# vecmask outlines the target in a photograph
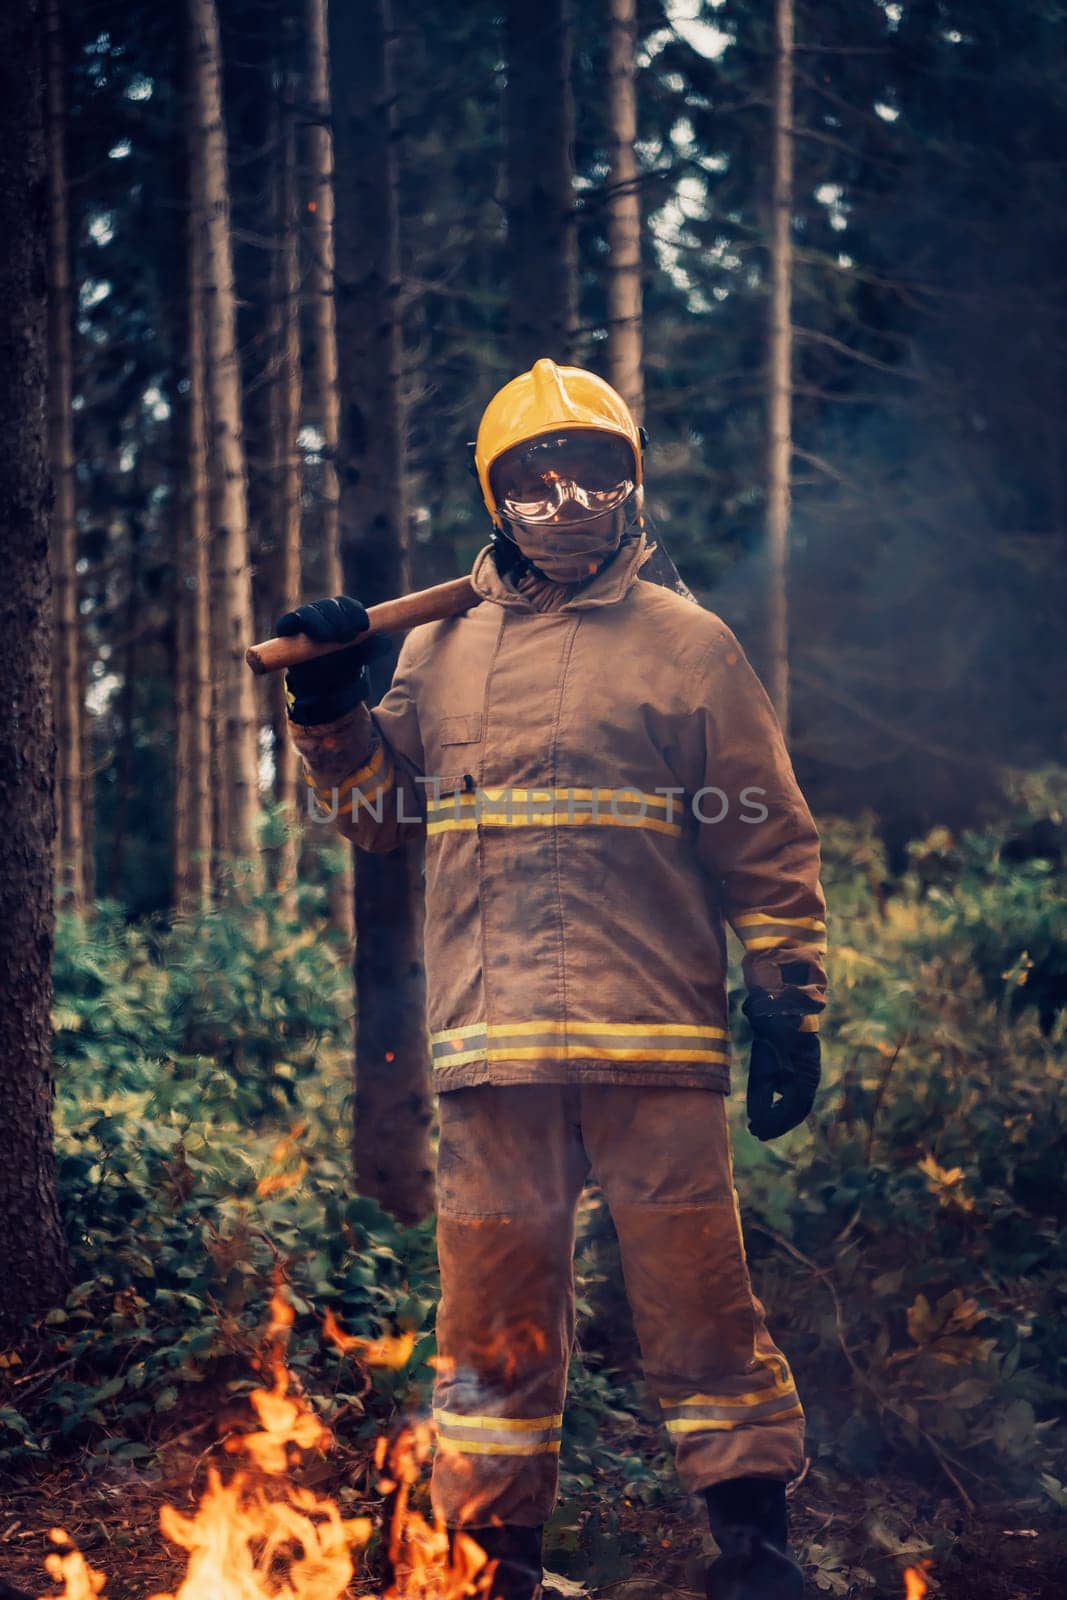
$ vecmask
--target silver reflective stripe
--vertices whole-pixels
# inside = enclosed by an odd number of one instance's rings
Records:
[[[563,1414],[529,1418],[466,1415],[435,1409],[434,1414],[440,1444],[463,1453],[473,1454],[530,1455],[559,1453]]]

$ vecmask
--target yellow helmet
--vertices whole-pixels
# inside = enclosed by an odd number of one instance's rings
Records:
[[[632,447],[635,461],[635,484],[639,489],[643,482],[642,441],[640,430],[623,398],[603,379],[584,369],[560,366],[547,358],[536,361],[531,371],[519,375],[498,391],[483,412],[474,449],[474,465],[487,509],[496,527],[502,526],[500,514],[489,478],[492,464],[510,448],[561,428],[597,430],[623,437]]]

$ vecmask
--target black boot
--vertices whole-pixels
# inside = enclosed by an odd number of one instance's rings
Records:
[[[714,1485],[704,1491],[711,1531],[722,1554],[708,1571],[707,1600],[802,1600],[804,1589],[803,1572],[789,1554],[785,1484],[780,1481],[753,1477],[734,1479]]]
[[[487,1600],[537,1600],[542,1578],[542,1550],[543,1526],[504,1525],[464,1530],[483,1550],[489,1559],[498,1563]]]

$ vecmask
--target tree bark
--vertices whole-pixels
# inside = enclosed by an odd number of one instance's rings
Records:
[[[226,138],[221,105],[219,28],[215,0],[189,0],[189,17],[193,40],[193,138],[204,211],[206,381],[210,401],[215,563],[212,588],[215,665],[219,678],[220,779],[226,791],[219,799],[224,831],[217,840],[232,862],[246,861],[254,887],[258,880],[258,722],[253,681],[243,657],[253,632],[246,465],[243,448]]]
[[[312,402],[322,440],[321,499],[317,521],[317,548],[306,552],[309,573],[323,584],[323,594],[339,594],[343,583],[339,539],[339,495],[337,466],[340,432],[340,404],[334,284],[335,268],[334,221],[334,170],[327,27],[327,0],[308,0],[306,78],[310,112],[306,146],[308,180],[309,254],[308,289],[312,345],[311,374],[314,387]]]
[[[401,381],[401,331],[398,314],[399,256],[396,152],[390,54],[391,17],[387,0],[369,0],[361,6],[333,5],[330,20],[336,168],[345,178],[336,191],[337,311],[341,380],[340,519],[344,573],[348,590],[371,604],[408,588],[405,435]],[[356,877],[356,953],[357,1031],[354,1154],[358,1187],[406,1221],[427,1214],[433,1202],[428,1132],[430,1120],[421,933],[421,847],[406,847],[386,854],[362,854]]]
[[[335,215],[333,143],[329,74],[327,0],[307,0],[306,23],[307,52],[305,74],[309,113],[306,146],[307,192],[308,296],[311,339],[311,410],[322,439],[322,461],[319,474],[320,496],[317,513],[303,539],[304,581],[316,594],[337,595],[344,589],[339,536],[339,489],[337,467],[340,433],[340,401],[335,296]],[[354,849],[344,841],[344,870],[329,883],[330,923],[349,940],[354,937]]]
[[[82,769],[84,701],[78,596],[76,514],[72,398],[73,381],[71,269],[65,146],[64,47],[59,0],[47,0],[47,103],[49,210],[48,254],[49,258],[49,445],[55,498],[52,519],[52,560],[55,634],[54,695],[57,748],[57,859],[59,902],[73,910],[82,910],[85,881],[83,810],[87,794]]]
[[[124,612],[122,652],[122,687],[118,702],[120,729],[117,752],[115,794],[112,803],[112,835],[109,867],[107,875],[108,896],[122,902],[128,820],[135,785],[134,768],[134,724],[137,705],[138,670],[138,619],[140,591],[140,527],[133,521],[129,531],[128,548],[127,591]]]
[[[637,131],[635,68],[636,0],[610,0],[608,90],[609,166],[607,305],[608,327],[607,378],[626,401],[639,424],[643,419],[641,212],[635,146]]]
[[[184,277],[184,364],[187,387],[181,418],[183,501],[179,522],[178,578],[179,654],[177,685],[178,760],[175,795],[175,904],[179,911],[206,910],[211,904],[214,845],[212,786],[212,723],[213,713],[210,569],[210,528],[204,330],[204,270],[202,165],[195,139],[187,140],[185,167]],[[193,82],[193,41],[190,33],[186,78],[190,90]]]
[[[272,511],[271,592],[274,617],[299,605],[301,566],[301,467],[298,441],[301,399],[300,281],[298,192],[292,74],[287,68],[279,114],[279,148],[274,177],[275,248],[270,276],[271,328],[270,438]],[[270,680],[268,695],[274,763],[273,795],[285,811],[287,829],[284,843],[274,863],[277,887],[292,889],[296,877],[297,759],[289,734],[284,676],[276,673]]]
[[[39,0],[10,0],[0,11],[0,377],[0,524],[5,560],[0,611],[6,646],[0,654],[0,803],[4,820],[0,836],[0,1054],[4,1066],[0,1138],[0,1332],[11,1335],[25,1316],[41,1314],[62,1299],[69,1275],[57,1201],[52,1140],[51,963],[54,918],[55,754],[52,696],[53,615],[50,581],[50,496],[46,449],[46,360],[47,314],[45,246],[49,227],[42,74],[43,18]]]
[[[773,99],[773,208],[772,212],[770,330],[768,372],[768,540],[767,619],[768,691],[787,739],[789,730],[789,660],[788,557],[791,504],[792,420],[792,252],[791,223],[793,200],[793,57],[794,23],[793,0],[776,0],[775,17],[776,44]]]
[[[546,0],[534,6],[527,0],[508,0],[505,26],[507,71],[504,105],[506,152],[511,355],[516,371],[529,369],[538,358],[549,357],[563,364],[571,359],[577,324],[577,254],[573,170],[574,111],[570,75],[571,52],[567,0]]]

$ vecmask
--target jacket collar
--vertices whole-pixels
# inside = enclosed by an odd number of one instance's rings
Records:
[[[652,555],[644,530],[636,529],[624,535],[618,552],[603,569],[556,609],[568,612],[617,603],[627,595],[637,577],[639,567]],[[501,605],[531,611],[535,609],[528,598],[514,588],[497,570],[492,545],[488,545],[477,554],[470,576],[471,585],[480,598]]]

